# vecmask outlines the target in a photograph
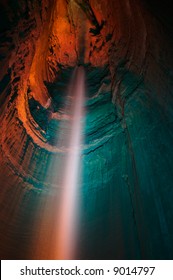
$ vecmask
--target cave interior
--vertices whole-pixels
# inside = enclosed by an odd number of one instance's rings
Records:
[[[72,196],[76,198],[77,210],[71,216],[69,224],[73,224],[71,217],[77,215],[75,234],[67,228],[65,235],[73,235],[70,242],[74,244],[74,252],[63,258],[74,259],[173,259],[173,253],[173,96],[173,16],[171,8],[171,1],[127,0],[0,0],[0,221],[0,251],[1,259],[59,259],[63,257],[57,251],[66,247],[58,248],[56,236],[63,223],[60,216],[63,193],[62,177],[65,172],[69,139],[73,129],[73,113],[75,105],[80,103],[76,94],[79,83],[83,89],[84,95],[79,124],[81,135],[80,139],[77,190]],[[75,166],[72,161],[68,168],[74,174]],[[65,210],[69,206],[66,201]]]

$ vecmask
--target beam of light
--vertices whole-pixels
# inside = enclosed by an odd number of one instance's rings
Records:
[[[66,120],[61,120],[58,140],[57,147],[63,147],[65,148],[63,153],[57,153],[50,166],[47,171],[47,175],[50,179],[50,186],[52,183],[52,188],[47,192],[43,192],[40,198],[37,215],[35,219],[35,232],[29,253],[31,259],[75,259],[77,251],[77,244],[79,225],[79,194],[81,163],[80,165],[82,139],[85,93],[85,75],[84,68],[80,66],[75,68],[68,89],[67,96],[65,97],[66,103],[65,107],[62,109]]]
[[[71,87],[72,93],[72,102],[71,115],[72,119],[70,132],[69,139],[67,156],[65,162],[64,172],[62,180],[62,191],[61,195],[60,204],[58,208],[58,214],[56,252],[56,259],[73,259],[75,255],[77,237],[78,235],[78,207],[79,203],[77,199],[78,195],[80,160],[80,150],[82,139],[81,135],[82,133],[82,125],[83,109],[85,90],[84,86],[85,80],[84,70],[81,66],[77,68],[75,76],[75,84]]]

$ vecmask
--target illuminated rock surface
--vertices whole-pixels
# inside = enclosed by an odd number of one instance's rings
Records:
[[[151,6],[150,1],[128,0],[107,1],[57,0],[52,1],[46,0],[1,1],[0,69],[0,214],[1,227],[0,234],[0,252],[2,259],[51,258],[52,241],[46,238],[50,229],[48,223],[40,228],[44,197],[51,196],[55,188],[59,188],[60,183],[56,172],[62,168],[61,163],[66,152],[61,131],[69,131],[69,117],[64,110],[69,82],[76,65],[83,65],[86,73],[86,101],[85,108],[86,114],[82,150],[82,182],[80,188],[80,216],[77,258],[86,259],[173,259],[173,228],[172,224],[173,214],[173,151],[172,147],[173,133],[173,92],[172,21],[168,2],[167,8],[159,1]],[[37,251],[33,244],[37,243],[37,237],[40,233],[42,237],[42,245]]]

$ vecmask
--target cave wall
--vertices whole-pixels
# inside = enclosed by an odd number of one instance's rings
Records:
[[[82,182],[80,188],[81,214],[77,259],[171,259],[173,250],[172,203],[172,161],[173,157],[172,146],[172,65],[172,43],[170,21],[165,19],[169,9],[162,14],[158,3],[157,10],[147,1],[131,0],[103,1],[66,1],[62,0],[52,1],[1,1],[2,20],[0,40],[0,125],[0,197],[1,209],[0,213],[1,227],[0,236],[1,258],[10,259],[38,258],[43,259],[52,258],[51,253],[47,253],[51,243],[49,239],[44,238],[46,224],[39,230],[35,225],[39,223],[40,209],[47,207],[42,204],[42,197],[50,196],[58,181],[57,177],[52,180],[52,173],[61,169],[61,160],[65,152],[62,145],[57,146],[57,138],[60,133],[61,121],[65,119],[63,112],[64,98],[72,72],[76,65],[83,64],[86,74],[86,115],[82,153]],[[32,245],[38,234],[43,237],[42,249],[37,250]]]

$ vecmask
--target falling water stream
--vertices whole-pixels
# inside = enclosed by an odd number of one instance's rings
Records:
[[[60,127],[58,131],[58,139],[57,147],[62,149],[61,152],[56,154],[56,156],[47,172],[50,179],[50,189],[41,195],[38,210],[38,214],[35,220],[35,232],[32,245],[31,244],[30,257],[32,259],[58,259],[62,260],[69,259],[75,259],[78,245],[77,242],[79,231],[79,214],[80,210],[79,206],[80,180],[81,162],[80,164],[81,154],[82,136],[84,112],[85,90],[85,74],[83,66],[75,67],[67,92],[67,96],[65,98],[65,105],[63,109],[65,120],[61,119]]]
[[[79,66],[75,71],[75,79],[72,80],[73,85],[69,87],[73,92],[68,93],[72,96],[71,113],[70,111],[72,121],[71,122],[71,128],[68,136],[69,138],[67,150],[67,154],[65,162],[64,171],[62,179],[62,190],[58,216],[57,243],[57,259],[73,259],[75,255],[75,251],[76,247],[78,232],[78,207],[79,203],[77,198],[78,194],[80,162],[81,147],[82,137],[82,126],[83,108],[85,92],[84,81],[85,83],[85,76],[83,67]]]

